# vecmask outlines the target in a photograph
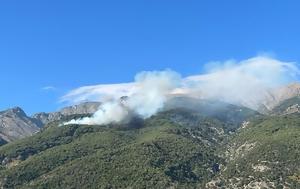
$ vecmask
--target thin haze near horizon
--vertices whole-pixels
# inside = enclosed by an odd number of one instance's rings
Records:
[[[84,86],[111,83],[124,83],[131,82],[136,73],[146,70],[162,70],[169,68],[179,73],[184,77],[204,73],[206,63],[213,61],[225,61],[231,59],[241,61],[262,54],[267,54],[281,61],[288,62],[300,62],[299,45],[300,22],[299,1],[273,1],[269,0],[243,1],[232,0],[226,1],[169,1],[165,0],[145,1],[57,1],[0,1],[0,63],[1,67],[0,82],[1,89],[0,102],[0,110],[15,106],[21,106],[29,114],[42,111],[53,111],[64,105],[58,100],[72,89]]]

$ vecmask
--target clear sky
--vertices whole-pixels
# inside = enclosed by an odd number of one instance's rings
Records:
[[[0,110],[15,106],[21,106],[29,114],[41,111],[53,111],[62,106],[58,101],[61,96],[71,89],[85,85],[90,85],[104,83],[117,83],[131,81],[136,73],[143,70],[158,70],[170,68],[184,75],[201,73],[203,64],[210,61],[225,60],[233,58],[238,60],[252,57],[260,53],[270,53],[280,60],[300,62],[300,0],[216,0],[135,0],[104,1],[98,0],[34,0],[0,0]]]

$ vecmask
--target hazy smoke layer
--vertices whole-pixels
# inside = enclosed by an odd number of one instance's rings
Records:
[[[76,89],[70,92],[62,98],[62,101],[68,101],[74,103],[91,100],[97,100],[105,103],[100,108],[91,118],[86,118],[78,120],[73,120],[68,123],[87,124],[103,124],[126,121],[133,114],[146,118],[154,114],[163,107],[168,97],[175,95],[184,95],[204,99],[215,99],[235,104],[242,105],[255,109],[257,109],[265,99],[271,95],[270,90],[275,87],[294,81],[298,80],[299,71],[295,63],[284,62],[268,57],[256,57],[239,62],[231,61],[210,63],[205,66],[207,69],[205,73],[200,75],[195,75],[184,78],[180,78],[179,74],[172,71],[152,72],[143,72],[136,75],[135,82],[129,83],[106,85],[87,86]],[[119,99],[124,95],[129,97],[125,102]]]
[[[143,72],[136,75],[135,80],[134,87],[130,89],[134,89],[129,96],[124,99],[126,100],[118,99],[114,99],[104,103],[101,107],[92,117],[88,117],[76,120],[72,120],[64,124],[97,124],[101,125],[111,123],[118,123],[129,120],[132,114],[138,115],[143,118],[147,118],[154,114],[163,107],[166,100],[168,94],[173,90],[180,85],[180,75],[172,71],[162,71],[160,72]],[[127,95],[130,94],[126,92]]]
[[[297,76],[299,75],[299,71],[295,64],[292,63],[282,62],[278,60],[266,57],[257,57],[239,62],[231,61],[227,61],[224,63],[213,63],[206,66],[209,68],[206,74],[187,77],[186,82],[189,90],[188,93],[205,98],[212,98],[235,104],[241,104],[257,110],[260,103],[268,96],[271,89],[290,82],[297,80]]]

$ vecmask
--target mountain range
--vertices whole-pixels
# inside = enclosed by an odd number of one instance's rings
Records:
[[[56,112],[47,113],[43,112],[34,114],[33,116],[29,116],[19,107],[17,107],[0,112],[0,135],[1,141],[6,142],[12,141],[29,136],[39,131],[42,127],[48,123],[62,119],[66,116],[82,114],[92,114],[97,111],[101,103],[99,102],[86,102],[81,104],[72,106],[66,107]],[[268,114],[273,111],[274,108],[281,104],[285,100],[300,96],[300,83],[293,83],[288,85],[274,89],[270,90],[266,90],[263,96],[263,100],[257,101],[248,101],[242,102],[238,105],[250,108],[257,107],[255,110],[263,114]],[[176,98],[176,105],[174,100],[167,101],[166,110],[170,104],[176,107],[176,106],[181,107],[187,105],[184,103],[189,103],[192,105],[190,107],[194,106],[193,102],[181,101],[179,100],[184,98]],[[215,103],[215,108],[210,111],[211,113],[215,113],[217,109],[220,111],[219,105],[223,103],[217,103],[211,100],[210,104],[211,103]],[[298,111],[297,102],[294,107],[286,107],[288,112],[294,111]],[[197,105],[206,106],[204,105],[210,101],[205,101],[201,100],[196,103]],[[223,110],[226,111],[226,110],[223,106]]]
[[[99,102],[87,102],[82,104],[66,107],[57,112],[47,113],[44,112],[35,114],[33,116],[29,116],[19,107],[17,107],[0,112],[0,137],[3,142],[8,142],[23,138],[32,135],[36,133],[45,125],[50,122],[56,121],[61,119],[65,117],[65,116],[81,114],[91,114],[95,112],[99,108],[100,104]]]
[[[0,112],[1,133],[0,162],[0,188],[48,188],[55,189],[66,188],[174,188],[229,189],[283,188],[288,189],[295,189],[300,188],[300,92],[300,85],[295,83],[268,92],[256,110],[250,109],[254,106],[249,102],[246,107],[239,104],[232,104],[215,100],[203,100],[183,96],[171,98],[167,101],[163,110],[147,119],[135,118],[127,123],[114,123],[106,125],[79,125],[75,124],[60,126],[62,122],[91,115],[102,105],[98,102],[88,102],[74,106],[67,107],[59,111],[51,113],[39,113],[29,117],[19,107]]]

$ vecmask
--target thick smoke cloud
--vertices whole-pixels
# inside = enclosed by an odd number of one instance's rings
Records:
[[[62,98],[62,101],[74,103],[91,100],[95,100],[104,102],[100,110],[95,113],[91,118],[86,118],[78,120],[73,120],[68,123],[87,124],[103,124],[126,121],[133,114],[146,118],[154,114],[161,109],[168,98],[179,95],[190,96],[202,99],[214,99],[240,105],[244,105],[253,109],[257,109],[264,100],[270,97],[270,91],[275,88],[288,83],[298,80],[299,71],[295,63],[288,62],[284,62],[268,57],[260,56],[238,62],[234,61],[216,62],[207,64],[205,73],[181,78],[178,73],[172,71],[152,72],[142,72],[135,77],[135,82],[119,84],[88,86],[79,88],[71,91]],[[127,101],[120,101],[121,96],[128,96]]]
[[[101,125],[111,123],[115,123],[126,122],[130,118],[132,114],[145,118],[149,117],[154,114],[163,107],[167,97],[171,92],[173,90],[180,85],[181,80],[180,75],[172,71],[163,71],[159,72],[142,72],[136,75],[135,82],[130,85],[132,91],[128,92],[128,89],[119,92],[123,95],[127,95],[126,98],[121,99],[119,98],[114,98],[104,102],[100,109],[91,117],[88,117],[76,120],[72,120],[64,124],[97,124]],[[124,86],[128,86],[127,84]]]

